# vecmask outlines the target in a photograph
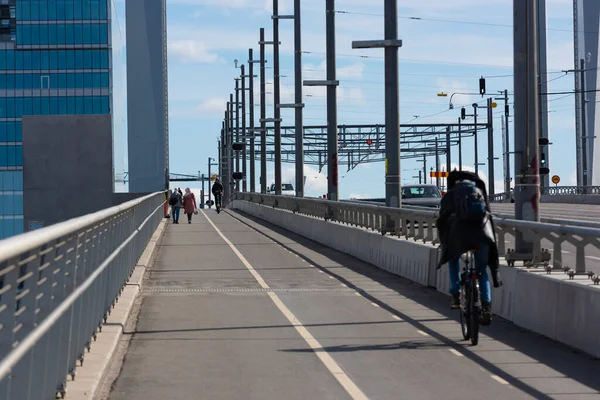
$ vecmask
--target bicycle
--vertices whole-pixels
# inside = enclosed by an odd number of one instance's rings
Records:
[[[466,255],[460,258],[463,260],[464,266],[461,276],[460,309],[460,320],[462,333],[464,340],[471,340],[471,344],[475,346],[478,342],[480,319],[482,315],[481,298],[479,284],[479,272],[475,264],[473,251],[469,251]]]
[[[216,193],[215,194],[215,208],[217,213],[219,214],[222,206],[221,203],[222,194],[219,192]]]

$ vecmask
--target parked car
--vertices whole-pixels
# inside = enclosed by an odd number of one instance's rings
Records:
[[[295,196],[296,194],[294,186],[290,183],[283,183],[282,186],[282,191],[281,195],[286,196]],[[267,192],[271,194],[275,194],[275,184],[273,184],[269,187]]]
[[[401,190],[402,204],[407,205],[425,207],[439,208],[442,196],[441,192],[436,185],[431,185],[424,184],[420,185],[409,185],[403,186]]]

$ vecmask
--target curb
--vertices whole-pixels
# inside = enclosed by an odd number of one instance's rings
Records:
[[[106,323],[102,325],[102,331],[97,333],[97,339],[93,343],[91,351],[85,355],[84,365],[77,368],[75,381],[68,375],[66,389],[66,399],[74,400],[85,399],[93,399],[99,388],[105,373],[109,367],[113,356],[123,333],[123,330],[143,283],[143,277],[166,227],[167,220],[162,220],[150,240],[132,273]]]

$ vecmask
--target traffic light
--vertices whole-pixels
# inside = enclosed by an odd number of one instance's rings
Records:
[[[541,154],[540,152],[540,163],[539,174],[541,175],[545,175],[549,174],[549,169],[547,166],[546,154],[542,152]]]
[[[466,111],[465,107],[462,107],[461,110],[461,119],[464,120],[466,119]]]
[[[539,138],[539,145],[541,146],[545,146],[549,144],[549,139],[547,138]]]
[[[481,96],[482,94],[482,98],[486,93],[486,85],[485,78],[481,77],[479,81],[480,91]]]
[[[510,111],[509,113],[510,108],[508,104],[506,105],[505,106],[505,116],[508,117],[509,117],[510,113]]]

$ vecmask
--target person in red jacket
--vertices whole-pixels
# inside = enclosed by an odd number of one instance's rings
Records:
[[[185,188],[185,193],[183,197],[183,207],[188,218],[188,224],[191,224],[192,218],[192,216],[195,212],[197,208],[197,204],[196,202],[195,195],[191,192],[189,188]]]

